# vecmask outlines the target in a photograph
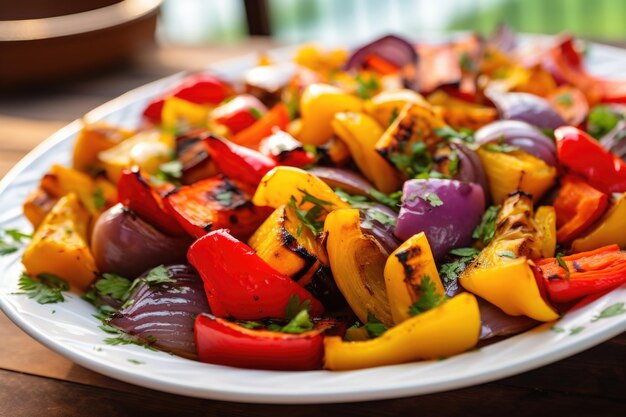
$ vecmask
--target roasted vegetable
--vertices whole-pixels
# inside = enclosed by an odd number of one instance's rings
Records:
[[[250,196],[253,190],[247,185],[226,178],[214,177],[190,185],[181,187],[168,195],[164,200],[165,204],[179,223],[191,236],[200,237],[209,231],[224,228],[230,229],[234,236],[246,239],[252,234],[271,212],[270,208],[251,205]]]
[[[546,258],[554,256],[557,242],[557,229],[556,231],[557,217],[554,207],[550,206],[541,206],[536,209],[534,220],[537,226],[542,235],[542,257]]]
[[[376,188],[384,193],[390,193],[400,188],[403,179],[401,173],[386,161],[375,149],[375,145],[383,133],[382,127],[371,117],[362,113],[347,113],[342,112],[335,114],[332,125],[335,134],[348,146],[353,159],[362,173],[374,184]]]
[[[585,296],[595,294],[616,288],[622,284],[626,283],[626,252],[622,252],[617,245],[613,244],[592,251],[577,253],[572,255],[543,259],[537,262],[534,268],[538,278],[545,284],[548,293],[552,301],[562,303],[576,300]]]
[[[403,241],[422,231],[426,234],[435,259],[439,259],[451,249],[467,246],[472,243],[472,234],[475,228],[479,225],[482,214],[485,210],[485,201],[483,189],[478,184],[464,183],[454,180],[430,178],[409,180],[404,183],[400,212],[394,234]]]
[[[475,346],[478,341],[481,327],[478,305],[475,296],[463,292],[440,306],[411,318],[388,330],[378,338],[372,340],[352,342],[344,342],[340,337],[326,337],[324,341],[324,368],[332,370],[347,370],[397,364],[422,359],[436,359],[458,354]]]
[[[582,236],[573,241],[571,247],[574,252],[588,251],[612,244],[618,244],[620,248],[626,249],[626,233],[623,232],[626,230],[626,194],[622,194],[609,208],[603,216],[588,230],[584,232]]]
[[[442,128],[445,124],[442,119],[435,114],[428,104],[416,104],[408,103],[400,112],[398,116],[391,124],[377,142],[375,146],[377,152],[394,164],[394,155],[411,155],[414,151],[414,145],[420,142],[424,144],[428,150],[434,150],[435,145],[440,142],[440,138],[435,134],[435,129]]]
[[[242,94],[222,103],[211,111],[210,116],[217,122],[227,127],[232,134],[236,134],[254,124],[260,118],[267,113],[267,109],[263,103],[257,98],[251,95]]]
[[[177,159],[181,164],[181,174],[180,183],[188,185],[200,180],[215,176],[218,172],[216,167],[210,156],[203,139],[211,134],[205,129],[194,129],[176,138],[176,151]]]
[[[108,320],[108,324],[133,336],[150,346],[192,359],[197,359],[197,350],[194,338],[194,318],[202,313],[208,313],[209,309],[201,278],[193,268],[185,264],[162,266],[166,282],[155,284],[150,284],[145,280],[146,274],[138,278],[140,282],[129,295],[129,300],[133,300],[116,313]]]
[[[104,179],[100,178],[94,180],[84,173],[76,170],[58,165],[53,165],[48,173],[42,178],[40,186],[45,192],[55,198],[59,198],[69,193],[75,193],[83,205],[88,211],[92,215],[96,217],[107,208],[115,204],[117,198],[117,194],[113,185]]]
[[[452,97],[442,90],[438,90],[427,97],[427,99],[430,104],[435,107],[435,111],[440,113],[445,122],[455,129],[463,128],[476,130],[496,120],[498,116],[496,109],[472,103]]]
[[[326,243],[330,265],[338,287],[357,317],[364,323],[368,321],[368,316],[372,315],[389,327],[393,325],[390,307],[384,277],[384,266],[389,254],[376,239],[363,233],[358,209],[342,209],[331,212],[326,218],[323,231],[327,234]]]
[[[94,257],[99,270],[104,273],[115,273],[130,278],[134,278],[149,269],[165,263],[184,262],[187,250],[192,241],[188,236],[168,236],[144,221],[132,211],[120,204],[117,204],[103,213],[94,225],[91,240],[91,245]]]
[[[386,287],[393,319],[396,325],[410,318],[409,310],[427,291],[429,297],[438,294],[441,298],[445,297],[445,290],[441,282],[426,235],[422,232],[411,237],[396,249],[388,258],[385,265],[384,272]]]
[[[354,112],[359,112],[362,107],[362,103],[360,99],[347,93],[336,87],[324,84],[314,84],[307,87],[302,95],[300,103],[300,109],[302,117],[302,128],[299,134],[296,138],[304,144],[320,145],[330,139],[333,132],[331,125],[333,118],[336,113],[349,111]]]
[[[286,130],[290,119],[288,111],[285,105],[280,102],[271,109],[253,124],[230,138],[234,143],[245,146],[256,148],[263,139],[271,135],[275,129]]]
[[[293,300],[297,300],[299,312],[301,303],[310,308],[310,314],[315,317],[320,316],[323,312],[323,307],[310,293],[293,281],[290,277],[280,273],[270,266],[253,251],[250,247],[234,238],[224,230],[220,229],[209,233],[196,241],[189,250],[188,259],[198,271],[203,279],[210,307],[213,314],[219,317],[232,317],[243,320],[254,320],[266,318],[286,318],[288,304]]]
[[[97,271],[94,259],[89,249],[87,235],[90,217],[88,213],[82,206],[77,196],[73,192],[61,197],[35,233],[23,256],[22,261],[28,273],[32,275],[47,273],[56,275],[68,281],[72,287],[82,290],[86,290],[95,277]]]
[[[532,195],[534,202],[538,201],[555,183],[557,172],[556,168],[548,165],[542,160],[523,151],[509,148],[508,145],[491,145],[487,144],[478,149],[478,155],[487,174],[491,195],[495,204],[501,204],[510,193],[519,189]]]
[[[566,243],[577,237],[588,228],[602,216],[606,209],[608,204],[608,196],[589,185],[583,180],[574,176],[570,175],[561,179],[561,187],[559,191],[554,204],[554,208],[556,212],[557,228],[557,240],[562,243]]]
[[[23,205],[23,212],[26,218],[29,220],[33,227],[33,229],[37,229],[54,206],[58,202],[58,198],[54,197],[40,187],[29,194]]]
[[[72,161],[72,167],[80,171],[93,174],[103,167],[98,159],[98,154],[103,151],[115,146],[126,139],[132,136],[132,132],[103,123],[95,123],[93,124],[86,124],[81,130],[76,140],[74,147]]]
[[[369,100],[364,103],[364,110],[378,121],[381,126],[386,127],[390,125],[395,120],[406,105],[408,103],[419,105],[427,105],[426,100],[420,95],[412,90],[404,89],[398,90],[385,90],[374,96]]]
[[[314,202],[304,197],[310,196],[320,201],[324,201],[324,207],[327,211],[340,208],[349,208],[350,206],[345,202],[327,185],[321,180],[315,176],[303,170],[293,167],[285,167],[281,166],[273,169],[264,176],[256,191],[252,200],[255,205],[260,206],[267,206],[276,208],[282,205],[290,203],[292,196],[297,201],[305,201],[300,205],[300,209],[309,210],[315,206]]]
[[[494,304],[508,314],[514,316],[523,314],[539,321],[549,321],[557,319],[559,315],[543,298],[533,273],[530,261],[542,257],[542,234],[533,219],[533,208],[531,196],[522,192],[517,192],[508,197],[504,202],[496,220],[494,238],[467,269],[461,274],[459,281],[464,288]]]
[[[201,314],[196,318],[195,327],[195,337],[198,348],[199,359],[204,362],[244,368],[299,371],[321,369],[323,353],[323,336],[320,330],[313,330],[298,334],[292,334],[263,330],[253,330],[217,317],[206,314]]]
[[[123,171],[120,181],[118,183],[118,198],[121,203],[135,213],[145,221],[158,229],[165,234],[173,236],[180,236],[185,234],[184,230],[165,207],[163,200],[159,194],[144,177],[138,167],[133,167],[132,169]]]
[[[304,167],[313,163],[315,159],[313,154],[304,149],[304,145],[288,133],[284,131],[279,130],[262,140],[259,146],[259,151],[263,154],[273,159],[278,165],[282,165],[298,167]]]

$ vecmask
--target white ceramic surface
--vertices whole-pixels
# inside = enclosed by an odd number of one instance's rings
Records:
[[[497,343],[441,361],[433,361],[346,372],[286,372],[246,370],[200,363],[133,345],[111,346],[102,342],[108,336],[98,329],[99,321],[93,317],[94,308],[74,294],[68,294],[64,303],[41,305],[34,300],[17,294],[17,280],[21,271],[20,252],[0,258],[0,307],[22,329],[43,344],[84,367],[127,382],[167,392],[198,397],[245,402],[274,403],[307,403],[340,402],[381,399],[430,393],[468,386],[498,379],[539,367],[580,352],[626,331],[626,314],[595,320],[602,310],[617,303],[626,303],[626,285],[578,310],[568,313],[556,323],[551,323]],[[75,121],[54,134],[16,165],[0,184],[0,228],[31,229],[21,212],[21,205],[28,192],[35,188],[40,178],[53,163],[68,164],[74,139],[81,126],[80,121]],[[94,110],[87,115],[89,121],[101,120],[131,128],[136,125],[143,107],[150,99],[174,84],[181,78],[179,74],[136,89]],[[592,72],[611,76],[626,73],[626,51],[593,44],[590,58]],[[255,62],[255,57],[248,56],[236,60],[220,63],[212,71],[231,79]],[[277,52],[278,57],[285,57],[289,51]],[[551,330],[554,325],[561,331]]]

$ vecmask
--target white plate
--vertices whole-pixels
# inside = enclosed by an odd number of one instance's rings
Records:
[[[595,320],[602,310],[617,303],[626,303],[626,285],[578,310],[568,313],[556,323],[548,324],[500,342],[441,361],[432,361],[345,372],[286,372],[246,370],[200,363],[133,345],[111,346],[102,342],[108,336],[98,329],[99,321],[92,316],[94,308],[76,295],[69,294],[65,303],[42,305],[22,295],[17,295],[17,279],[22,269],[20,253],[0,258],[0,306],[12,321],[32,337],[58,353],[89,369],[123,381],[171,393],[222,400],[265,403],[322,403],[382,399],[430,393],[473,385],[509,376],[545,365],[582,351],[613,337],[626,330],[626,314]],[[54,134],[18,163],[0,183],[0,228],[31,229],[21,212],[21,205],[28,192],[35,188],[41,176],[55,163],[67,164],[75,137],[81,126],[80,121],[75,121]],[[181,78],[180,74],[136,89],[98,108],[87,115],[89,121],[101,120],[131,128],[137,124],[141,110],[150,99],[173,85]],[[592,71],[608,75],[626,71],[626,51],[594,44],[591,50]],[[220,64],[212,70],[231,79],[255,62],[255,57],[249,56]],[[564,330],[559,333],[551,329],[552,324]],[[278,55],[283,57],[289,52],[279,51]]]

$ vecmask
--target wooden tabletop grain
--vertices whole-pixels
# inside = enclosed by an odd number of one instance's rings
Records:
[[[392,400],[330,405],[282,406],[245,404],[204,400],[162,393],[120,382],[82,368],[38,343],[15,326],[4,314],[0,312],[0,417],[53,416],[223,416],[413,416],[496,416],[541,415],[564,416],[626,416],[626,332],[580,354],[541,368],[499,381],[443,393]],[[256,39],[243,44],[197,48],[165,47],[148,50],[125,65],[79,79],[18,92],[0,92],[0,177],[4,175],[19,159],[54,131],[100,104],[132,88],[183,69],[197,69],[221,59],[272,47],[272,42]]]

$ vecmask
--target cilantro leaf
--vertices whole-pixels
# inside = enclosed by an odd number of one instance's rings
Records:
[[[303,310],[309,310],[311,306],[311,300],[307,299],[302,302],[299,295],[296,294],[291,296],[289,300],[285,309],[285,317],[290,320],[294,318],[297,314]]]
[[[106,200],[104,195],[104,191],[101,187],[97,187],[94,191],[92,195],[93,204],[96,209],[100,210],[106,207]]]
[[[601,105],[593,107],[588,115],[587,122],[587,130],[589,134],[598,139],[605,135],[615,127],[620,120],[625,117],[613,111],[607,106]]]
[[[561,252],[557,253],[555,258],[558,265],[566,271],[565,279],[569,279],[570,277],[570,271],[568,266],[564,260],[562,259],[563,255]]]
[[[445,283],[450,283],[457,279],[460,274],[474,261],[480,252],[478,249],[472,248],[460,248],[449,251],[449,254],[456,256],[461,256],[458,259],[441,265],[438,272],[440,276]]]
[[[432,207],[438,207],[443,205],[444,204],[437,194],[433,192],[427,192],[420,196],[420,198],[429,203]]]
[[[385,226],[395,226],[397,222],[397,219],[380,210],[376,209],[365,209],[365,215],[368,220],[374,220]]]
[[[437,293],[435,284],[428,275],[424,275],[424,276],[420,283],[419,289],[421,292],[420,298],[414,303],[413,303],[409,309],[409,315],[414,316],[423,313],[444,303],[447,298],[442,294]]]
[[[386,326],[372,313],[368,312],[368,321],[364,325],[365,328],[370,337],[375,338],[379,337],[387,331]]]
[[[279,331],[285,333],[298,334],[303,333],[309,331],[313,329],[314,325],[310,318],[309,313],[307,308],[304,308],[297,313],[286,325],[282,327]]]
[[[65,301],[62,291],[69,291],[69,284],[61,278],[55,275],[47,273],[37,274],[36,280],[26,274],[22,274],[18,282],[18,287],[30,298],[35,298],[39,304],[47,304],[61,302]]]
[[[132,284],[130,280],[115,274],[105,273],[101,279],[94,284],[97,294],[104,296],[109,296],[120,301],[125,301],[124,297],[128,292]]]
[[[491,241],[495,235],[495,225],[498,213],[500,209],[499,206],[490,206],[485,212],[482,217],[481,222],[472,233],[472,238],[477,239],[481,241],[483,245],[487,245]]]
[[[148,275],[144,278],[145,282],[150,286],[166,283],[174,283],[177,281],[169,276],[169,272],[164,265],[159,265],[149,271]]]

